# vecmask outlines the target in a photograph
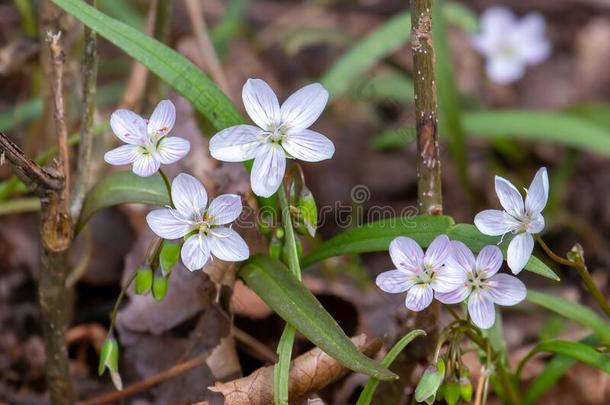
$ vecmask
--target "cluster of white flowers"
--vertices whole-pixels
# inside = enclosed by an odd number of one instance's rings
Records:
[[[490,244],[481,250],[476,258],[469,248],[460,241],[450,241],[446,235],[439,235],[430,245],[425,253],[413,239],[399,236],[390,243],[389,252],[396,269],[381,273],[376,280],[378,287],[389,294],[407,292],[405,304],[409,310],[420,311],[428,307],[434,298],[446,304],[455,304],[466,301],[471,319],[479,327],[485,329],[492,327],[495,320],[494,304],[506,306],[515,305],[525,299],[527,291],[525,285],[517,278],[508,274],[497,274],[503,264],[503,256],[499,247]],[[524,268],[532,253],[534,241],[532,235],[541,232],[544,227],[544,219],[541,214],[548,198],[548,179],[546,169],[542,168],[537,172],[524,200],[513,184],[501,177],[496,177],[496,191],[504,210],[486,210],[475,216],[475,225],[484,234],[503,237],[508,233],[515,234],[507,250],[507,261],[512,273],[517,274]]]
[[[249,79],[243,87],[242,95],[245,109],[258,127],[250,125],[239,125],[222,130],[210,139],[210,154],[217,159],[230,162],[244,161],[254,159],[251,175],[251,185],[255,194],[264,197],[272,196],[281,184],[286,168],[286,158],[294,158],[310,162],[315,162],[331,158],[335,151],[333,143],[323,135],[308,129],[319,117],[326,105],[329,93],[318,83],[308,85],[294,93],[280,106],[276,95],[265,81],[258,79]],[[198,180],[187,174],[181,173],[172,181],[171,192],[173,207],[151,211],[147,216],[147,222],[155,234],[165,239],[185,239],[180,253],[184,265],[191,271],[202,269],[211,257],[232,262],[246,260],[249,256],[249,249],[244,240],[228,225],[237,219],[242,211],[241,197],[231,194],[218,196],[208,205],[207,191]],[[191,144],[183,138],[168,136],[176,121],[176,111],[172,101],[164,100],[158,104],[148,121],[133,112],[123,109],[115,111],[111,117],[111,127],[116,136],[127,144],[105,153],[105,161],[114,165],[133,164],[132,172],[144,178],[158,172],[162,164],[172,164],[187,156]]]

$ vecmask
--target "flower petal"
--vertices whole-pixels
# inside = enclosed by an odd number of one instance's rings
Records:
[[[517,23],[514,13],[507,7],[496,6],[488,8],[482,15],[480,23],[482,32],[488,35],[490,34],[498,36],[503,35],[506,31],[511,29],[513,25]]]
[[[517,58],[498,57],[492,55],[488,60],[486,64],[486,74],[490,80],[498,84],[506,85],[517,81],[524,75],[525,71],[524,64]]]
[[[403,270],[391,270],[379,274],[376,278],[376,285],[383,291],[389,293],[400,293],[406,291],[413,286],[413,280],[414,274],[410,272]]]
[[[191,229],[190,225],[186,221],[181,219],[177,212],[171,209],[156,209],[147,214],[146,219],[149,226],[154,233],[164,239],[177,239],[182,237],[188,233]]]
[[[467,280],[467,275],[462,269],[443,266],[434,271],[434,276],[431,285],[435,292],[439,292],[444,293],[452,291],[461,286],[464,286]]]
[[[161,164],[172,164],[180,160],[187,155],[190,149],[190,142],[183,138],[171,136],[173,137],[165,137],[160,140],[157,149],[157,153],[156,157]]]
[[[113,112],[110,119],[110,125],[115,135],[124,142],[133,145],[142,145],[146,142],[147,136],[147,124],[145,119],[133,112],[125,109],[120,109]]]
[[[202,215],[206,207],[208,199],[207,193],[203,185],[194,177],[185,173],[181,173],[173,179],[171,190],[173,204],[182,216],[191,219],[195,216]]]
[[[219,225],[230,223],[237,219],[243,210],[241,198],[239,195],[231,194],[225,194],[219,196],[211,201],[207,212],[212,224]]]
[[[475,257],[471,250],[461,241],[451,241],[451,251],[446,261],[446,267],[462,270],[463,273],[465,274],[473,272],[475,268]]]
[[[281,119],[282,125],[286,126],[289,131],[293,129],[300,130],[308,128],[318,119],[325,107],[329,96],[327,91],[320,83],[313,83],[302,88],[291,95],[281,106]]]
[[[317,162],[322,160],[329,159],[333,156],[335,149],[334,144],[325,136],[314,131],[305,129],[298,132],[286,134],[282,141],[282,145],[289,154],[297,159],[309,162]]]
[[[427,249],[424,258],[424,264],[425,266],[433,269],[437,269],[444,264],[448,257],[451,252],[452,247],[447,235],[439,235],[433,240]]]
[[[407,293],[405,301],[405,304],[407,308],[413,311],[420,311],[428,307],[432,301],[433,297],[433,291],[431,287],[427,284],[417,284],[410,288]]]
[[[483,248],[479,253],[476,259],[476,270],[478,274],[484,278],[488,278],[496,274],[502,265],[503,261],[503,257],[502,252],[498,246],[492,245],[488,245]]]
[[[540,13],[530,13],[521,19],[516,29],[516,34],[519,45],[519,53],[522,60],[529,64],[536,64],[541,62],[548,58],[551,48],[549,41],[545,37],[545,30],[546,26],[544,18]]]
[[[523,215],[524,211],[524,205],[523,198],[519,192],[513,184],[507,180],[499,176],[495,176],[495,189],[501,204],[505,211],[507,211],[512,217],[519,217]]]
[[[248,79],[244,85],[242,91],[242,97],[246,111],[252,120],[261,128],[265,130],[270,130],[274,127],[279,125],[281,116],[279,103],[276,95],[269,85],[264,81],[260,79]]]
[[[249,249],[246,243],[238,233],[227,227],[218,227],[212,229],[208,241],[212,254],[221,260],[233,262],[242,261],[248,259],[249,255]]]
[[[147,131],[148,135],[152,136],[156,134],[162,136],[163,136],[170,132],[174,125],[176,117],[176,110],[174,104],[169,100],[163,100],[158,103],[149,120],[147,126]]]
[[[210,140],[209,146],[211,155],[216,159],[228,162],[239,162],[252,159],[256,156],[257,150],[261,143],[257,136],[262,133],[260,128],[250,125],[237,125],[223,130],[214,135]]]
[[[518,274],[526,265],[532,253],[534,245],[533,237],[528,233],[524,232],[516,235],[512,240],[509,245],[507,253],[507,263],[513,274]]]
[[[258,196],[269,197],[277,191],[283,179],[286,167],[286,159],[284,150],[277,144],[267,144],[260,148],[254,162],[251,173],[251,184],[253,192]]]
[[[201,270],[208,261],[210,257],[210,249],[207,238],[200,233],[198,233],[186,239],[181,249],[181,257],[183,264],[191,271]]]
[[[440,292],[436,291],[433,297],[445,304],[456,304],[462,302],[470,295],[471,289],[467,284],[458,287],[451,291],[447,292]]]
[[[526,213],[527,212],[531,214],[541,212],[546,205],[548,199],[549,189],[549,182],[546,168],[539,169],[531,183],[526,195],[525,204]]]
[[[105,153],[104,160],[108,163],[114,165],[121,165],[133,163],[140,155],[139,146],[131,145],[128,144],[120,146]]]
[[[422,268],[424,253],[421,247],[412,238],[401,236],[392,240],[389,246],[389,253],[394,264],[397,268],[407,270],[413,272],[418,272],[422,270]]]
[[[497,304],[507,306],[515,305],[522,301],[526,298],[527,292],[525,284],[516,277],[506,274],[496,274],[486,282],[486,286],[493,301]]]
[[[142,177],[146,177],[150,176],[154,174],[159,170],[160,166],[160,161],[156,160],[154,156],[150,154],[140,154],[133,163],[132,171],[136,174]]]
[[[479,213],[475,216],[474,223],[478,230],[485,235],[496,236],[503,235],[516,229],[520,226],[519,222],[505,212],[506,211],[490,209],[489,210],[485,210]]]
[[[534,215],[533,216],[530,221],[529,225],[527,229],[527,232],[531,234],[535,234],[539,233],[544,229],[545,223],[544,217],[539,213]]]
[[[495,319],[495,311],[492,299],[487,292],[479,290],[472,292],[468,301],[468,312],[474,324],[483,329],[487,329],[493,326]]]

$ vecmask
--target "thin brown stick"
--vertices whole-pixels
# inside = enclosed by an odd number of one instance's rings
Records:
[[[83,402],[87,405],[98,405],[112,403],[135,394],[149,389],[163,382],[176,377],[202,365],[205,364],[210,354],[209,352],[205,352],[191,359],[176,365],[166,370],[135,383],[126,387],[122,390],[108,393]]]
[[[233,325],[232,331],[237,343],[242,345],[246,351],[247,351],[254,357],[264,362],[275,363],[278,361],[278,356],[273,350],[255,338],[239,328]]]
[[[205,21],[200,0],[185,0],[192,26],[198,43],[203,55],[203,59],[205,60],[211,76],[213,80],[225,94],[229,95],[229,87],[218,57],[215,49],[208,33],[207,25]]]
[[[91,184],[91,159],[93,143],[93,136],[92,129],[95,110],[95,105],[96,85],[98,65],[97,46],[97,39],[96,32],[87,26],[84,26],[84,53],[82,66],[83,88],[83,109],[81,118],[80,139],[78,153],[76,178],[74,184],[70,207],[70,213],[73,221],[76,222],[80,214],[85,196]],[[96,7],[96,0],[88,0],[89,4]]]

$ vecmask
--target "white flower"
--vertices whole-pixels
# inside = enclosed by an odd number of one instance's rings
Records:
[[[146,218],[149,225],[155,234],[165,239],[176,239],[185,237],[185,241],[181,249],[181,257],[184,264],[191,271],[199,270],[205,265],[212,254],[219,259],[232,262],[246,260],[249,256],[249,250],[244,240],[236,232],[226,225],[238,218],[242,210],[241,198],[237,195],[229,194],[222,195],[214,199],[206,209],[208,199],[206,190],[200,182],[191,175],[181,173],[172,181],[171,196],[175,208],[159,209],[150,212]]]
[[[112,129],[116,136],[127,144],[107,152],[104,157],[106,162],[113,165],[133,164],[133,172],[138,175],[144,177],[150,176],[158,171],[161,164],[171,164],[180,160],[189,152],[190,144],[186,139],[166,136],[174,126],[176,115],[175,107],[171,101],[163,100],[158,104],[148,121],[131,111],[124,109],[117,110],[111,115],[110,124]]]
[[[550,44],[544,35],[545,27],[545,20],[540,14],[531,13],[519,20],[509,9],[502,7],[493,7],[486,10],[481,18],[481,32],[473,37],[472,41],[476,50],[486,57],[486,73],[491,80],[500,84],[508,84],[521,78],[524,74],[525,66],[539,63],[545,60],[550,54]]]
[[[510,232],[516,234],[509,245],[507,255],[507,263],[513,273],[517,274],[524,268],[532,253],[534,245],[533,234],[537,234],[543,230],[545,222],[541,213],[547,202],[549,190],[549,183],[546,168],[541,168],[536,174],[529,188],[524,202],[522,196],[512,183],[502,177],[496,176],[495,181],[495,189],[501,204],[504,210],[484,210],[475,216],[474,222],[479,231],[486,235],[499,236]]]
[[[408,309],[415,311],[421,311],[430,305],[435,291],[449,292],[453,290],[463,282],[462,274],[445,267],[444,263],[450,253],[451,245],[447,235],[439,235],[429,246],[425,254],[419,245],[413,239],[406,237],[397,237],[390,243],[389,252],[396,269],[379,274],[376,279],[377,286],[382,290],[389,293],[401,293],[407,291],[405,304]]]
[[[239,125],[222,130],[210,139],[210,153],[216,159],[229,162],[238,162],[254,159],[251,175],[252,189],[256,195],[268,197],[276,192],[283,178],[286,166],[286,158],[290,157],[310,162],[315,162],[331,158],[335,150],[333,143],[323,135],[308,129],[321,114],[328,100],[328,93],[321,84],[315,83],[304,87],[294,93],[280,106],[276,95],[265,81],[258,79],[249,79],[242,88],[242,96],[245,108],[250,117],[258,127],[250,125]]]
[[[456,304],[468,299],[468,312],[474,324],[483,329],[491,328],[495,321],[495,313],[494,304],[506,306],[515,305],[525,299],[527,292],[525,285],[516,277],[506,274],[496,274],[503,263],[502,251],[496,246],[487,246],[482,249],[475,260],[473,253],[462,242],[452,241],[452,252],[446,263],[446,267],[455,272],[461,272],[464,282],[457,288],[449,292],[435,292],[435,298],[446,304]]]

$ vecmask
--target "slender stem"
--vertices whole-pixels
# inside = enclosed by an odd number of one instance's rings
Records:
[[[539,235],[536,235],[535,238],[540,245],[550,258],[556,262],[563,265],[575,268],[589,292],[602,310],[606,316],[610,318],[610,305],[603,294],[595,283],[584,261],[584,254],[580,245],[576,245],[572,250],[569,255],[572,258],[563,258],[552,251]]]
[[[163,180],[167,190],[170,201],[170,203],[173,207],[173,202],[171,192],[171,184],[168,178],[165,174],[162,169],[158,169],[160,170],[158,171]]]
[[[290,364],[296,329],[291,325],[286,324],[278,345],[277,351],[279,359],[273,370],[274,384],[274,403],[277,405],[288,405],[288,387]],[[291,272],[300,280],[301,278],[301,272],[295,236],[290,213],[290,208],[286,191],[282,183],[277,193],[280,205],[283,226],[285,234],[285,242],[287,251],[288,265]]]
[[[137,276],[137,271],[135,271],[121,290],[121,291],[115,302],[110,318],[111,321],[108,332],[109,337],[112,334],[116,320],[116,316],[121,303],[123,299],[126,294],[127,290],[131,285]]]

